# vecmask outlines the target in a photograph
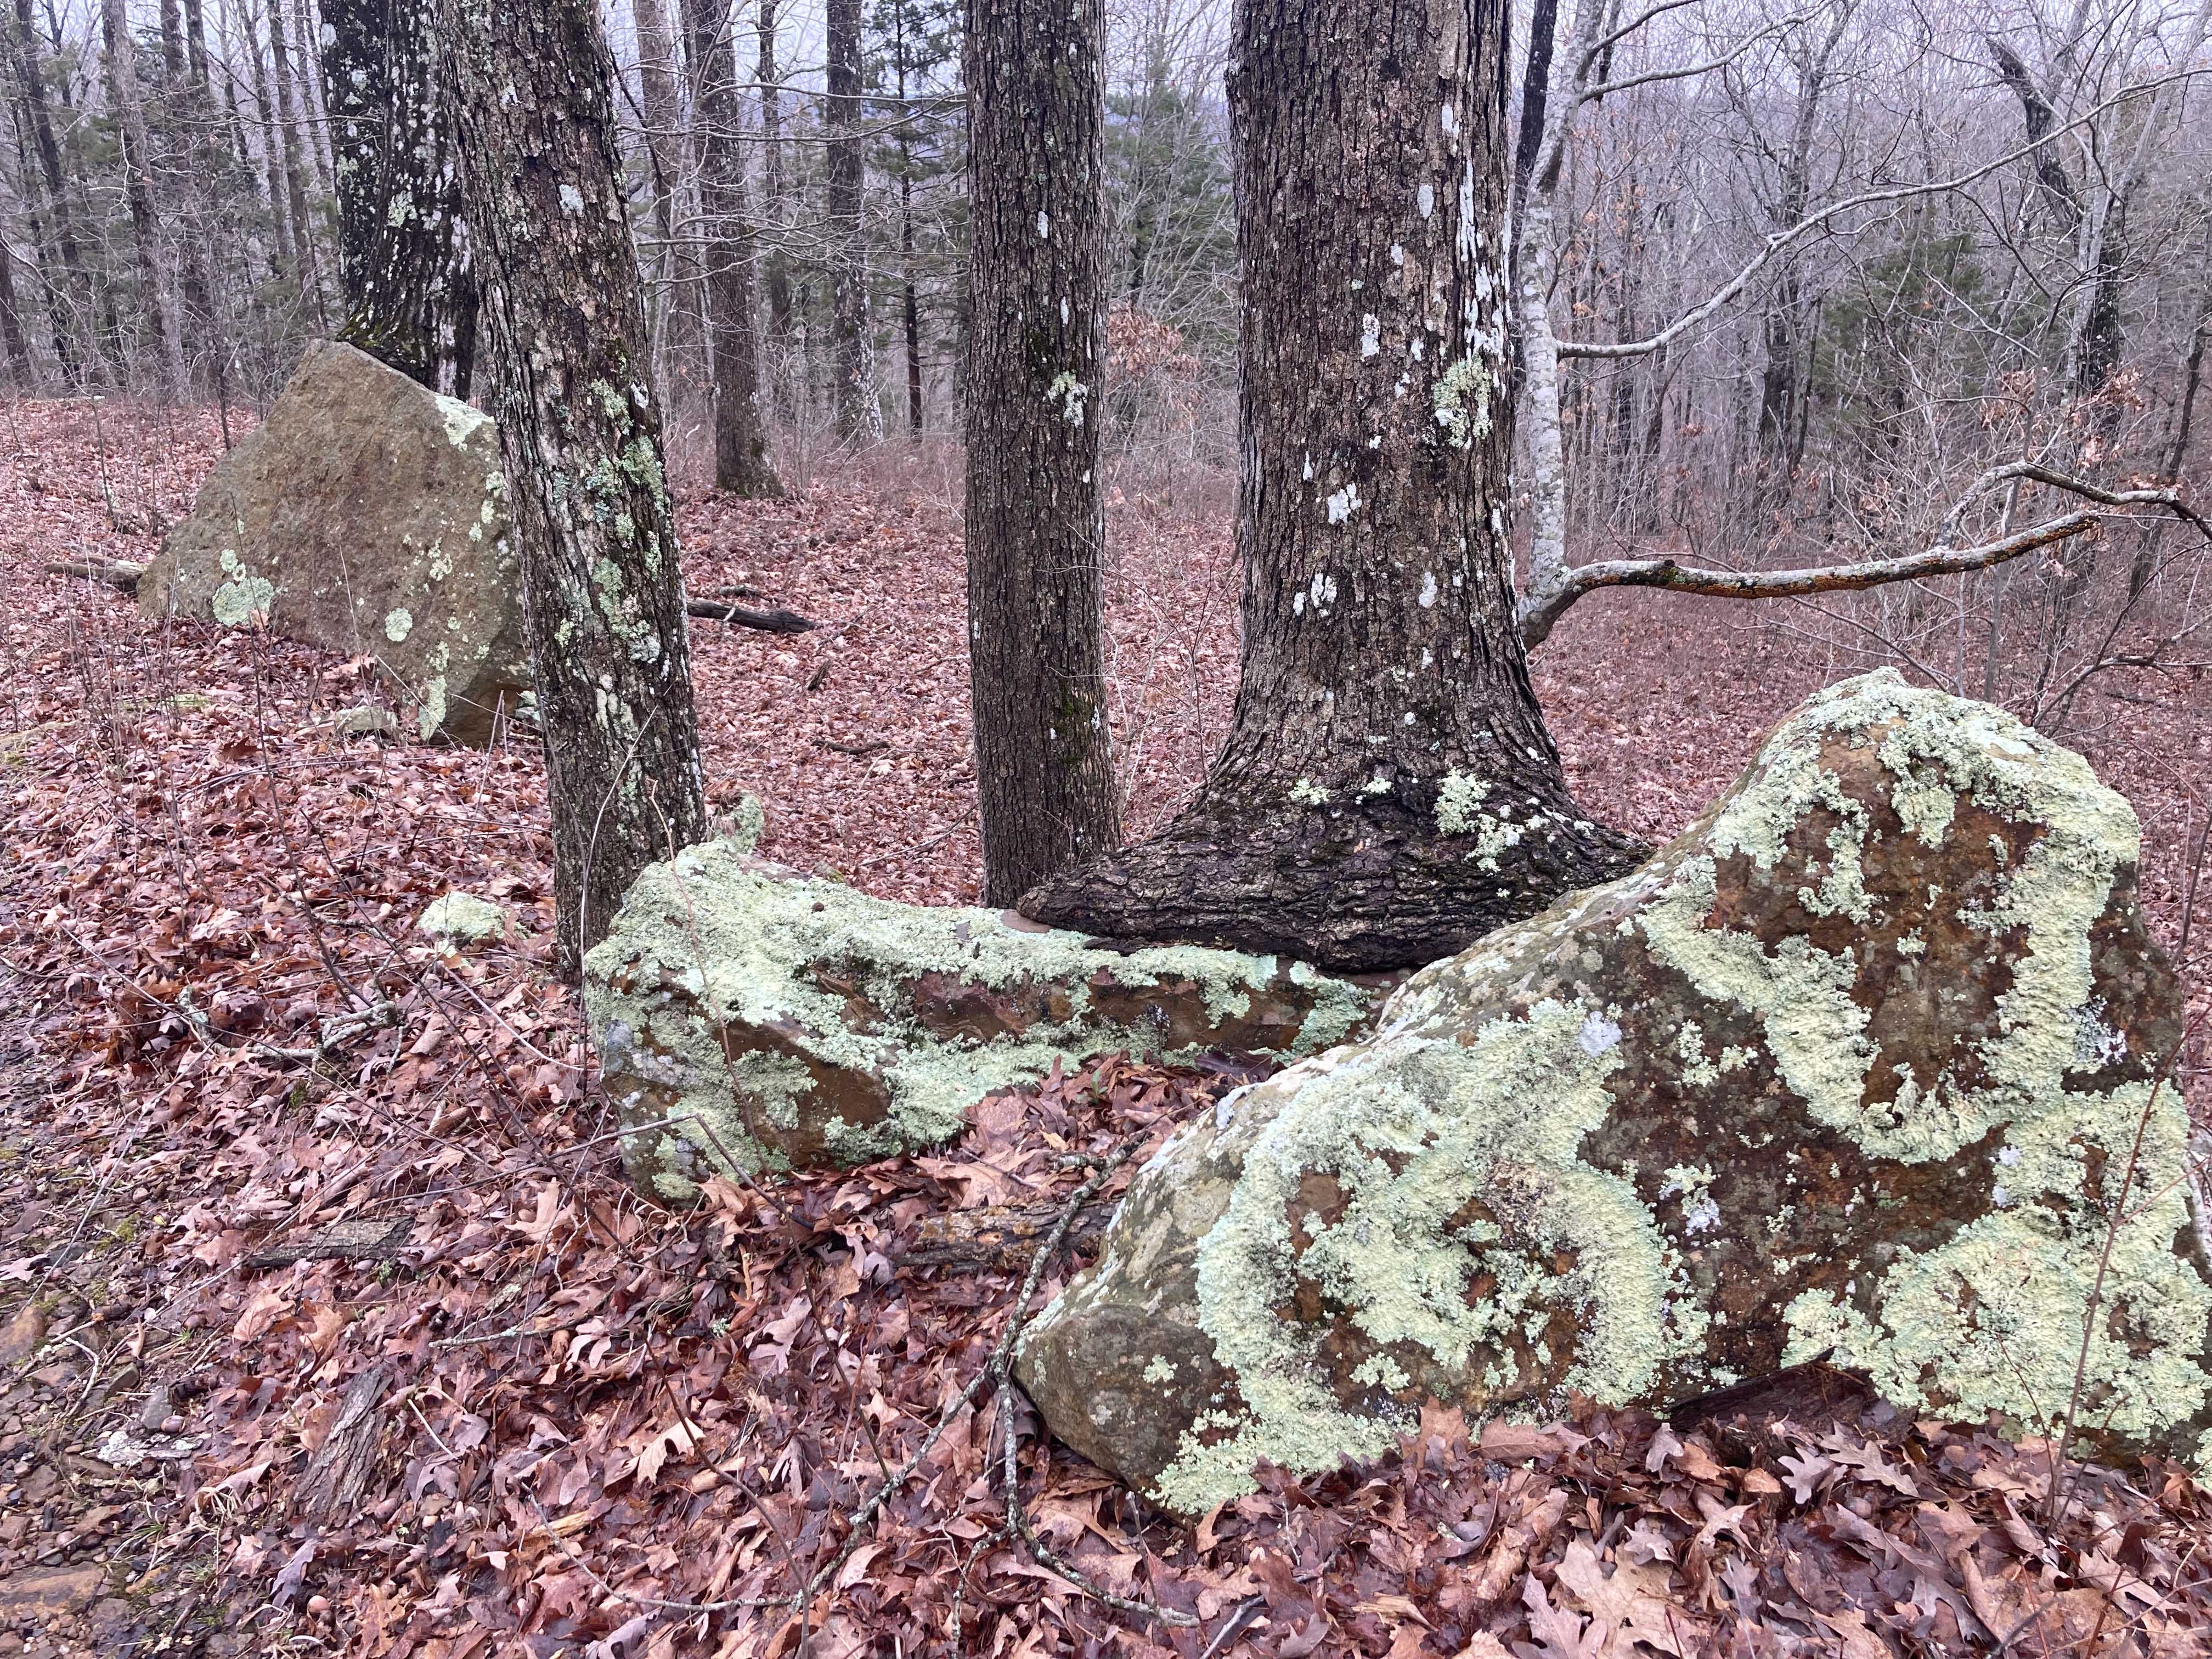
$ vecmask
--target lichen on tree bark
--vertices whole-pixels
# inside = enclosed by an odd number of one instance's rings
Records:
[[[676,533],[662,469],[659,409],[652,386],[640,277],[621,192],[611,61],[590,0],[446,0],[457,94],[448,106],[462,162],[464,199],[481,264],[483,315],[510,506],[520,548],[526,618],[549,777],[561,965],[573,977],[583,949],[600,938],[637,871],[704,834],[705,812]]]
[[[1239,548],[1244,567],[1243,671],[1230,738],[1196,799],[1154,840],[1042,884],[1022,900],[1027,915],[1096,932],[1285,951],[1343,969],[1425,962],[1627,865],[1634,849],[1577,809],[1534,700],[1515,620],[1505,520],[1511,418],[1503,388],[1506,324],[1506,21],[1503,0],[1434,0],[1379,15],[1351,1],[1241,0],[1235,13],[1231,95],[1243,272]]]
[[[1103,9],[1097,0],[969,0],[964,64],[966,84],[994,88],[971,110],[969,179],[973,244],[967,382],[966,528],[970,658],[987,900],[1010,904],[1036,882],[1119,842],[1119,817],[1107,716],[1102,615],[1103,527],[1097,399],[1103,377],[1101,170]]]

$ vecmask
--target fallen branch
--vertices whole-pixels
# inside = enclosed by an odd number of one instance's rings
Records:
[[[321,1234],[298,1243],[266,1247],[246,1255],[243,1264],[250,1269],[261,1270],[287,1267],[306,1261],[327,1260],[382,1261],[397,1259],[407,1247],[413,1225],[412,1218],[402,1218],[395,1221],[360,1219],[339,1221]]]
[[[146,567],[128,562],[97,562],[88,561],[49,561],[44,566],[46,574],[97,581],[115,587],[126,593],[135,594]]]
[[[1545,641],[1562,615],[1583,597],[1604,586],[1650,586],[1716,598],[1759,599],[1854,590],[1990,568],[2089,532],[2101,524],[2101,515],[2082,509],[2037,525],[1989,544],[1961,550],[1943,544],[1916,554],[1849,564],[1771,571],[1731,571],[1685,565],[1672,557],[1600,561],[1571,568],[1558,592],[1524,607],[1520,622],[1525,643],[1531,649]],[[1982,476],[1946,518],[1946,533],[1954,528],[1970,501],[1999,483],[2021,478],[2058,489],[2107,507],[2163,507],[2212,539],[2212,528],[2172,489],[2109,490],[2026,462],[1996,468]]]
[[[1038,1241],[1050,1234],[1060,1222],[1064,1206],[1057,1201],[954,1212],[926,1217],[917,1224],[912,1246],[890,1257],[896,1266],[908,1267],[937,1267],[969,1270],[1009,1271],[1024,1265]],[[1064,1240],[1067,1249],[1081,1250],[1094,1244],[1111,1218],[1112,1204],[1095,1196],[1077,1212]]]
[[[785,609],[758,611],[734,604],[693,599],[685,604],[688,615],[779,634],[793,635],[813,630],[818,625],[813,621]]]

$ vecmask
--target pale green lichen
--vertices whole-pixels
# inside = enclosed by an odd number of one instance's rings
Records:
[[[1468,449],[1475,441],[1488,435],[1492,427],[1491,404],[1494,381],[1488,363],[1480,356],[1471,355],[1455,361],[1436,381],[1433,390],[1433,418],[1452,448]]]
[[[1148,947],[1126,954],[1084,947],[1079,935],[1016,928],[998,910],[908,906],[868,897],[830,880],[798,878],[750,860],[727,839],[694,846],[640,876],[608,937],[586,960],[586,1006],[624,1114],[697,1119],[670,1137],[690,1144],[683,1159],[660,1158],[651,1176],[669,1198],[689,1197],[696,1168],[717,1167],[725,1152],[749,1170],[781,1160],[748,1132],[738,1097],[763,1098],[747,1077],[732,1077],[717,1029],[730,1020],[796,1034],[803,1051],[829,1067],[880,1078],[889,1095],[890,1115],[870,1125],[830,1121],[823,1139],[839,1162],[854,1163],[944,1139],[959,1130],[967,1107],[994,1090],[1044,1075],[1058,1061],[1115,1048],[1158,1053],[1156,1032],[1107,1020],[1091,1007],[1091,978],[1102,969],[1131,989],[1187,981],[1196,985],[1215,1021],[1248,1013],[1253,994],[1278,978],[1277,959],[1194,946]],[[939,1036],[900,1016],[918,976],[933,970],[1000,991],[1026,984],[1061,988],[1069,1000],[1065,1020],[1040,1019],[1022,1036],[985,1043]],[[1369,1013],[1370,992],[1295,963],[1286,975],[1313,997],[1294,1051],[1308,1054],[1340,1040]],[[859,1030],[842,990],[823,986],[817,968],[885,1015],[881,1029]]]
[[[1316,808],[1327,805],[1332,798],[1330,791],[1302,776],[1293,783],[1288,792],[1289,798],[1293,804]]]
[[[507,912],[496,903],[465,891],[455,890],[430,902],[417,920],[417,929],[426,934],[461,943],[476,943],[506,935],[509,924]]]
[[[404,642],[412,630],[413,618],[410,612],[404,608],[395,608],[386,614],[384,623],[384,632],[388,641],[396,644]]]
[[[457,448],[465,447],[477,433],[491,423],[492,417],[463,401],[441,394],[434,394],[447,438]]]
[[[219,565],[231,578],[216,587],[210,598],[210,612],[216,623],[228,627],[246,626],[258,617],[266,618],[273,611],[276,592],[273,583],[264,576],[253,575],[232,550],[224,550],[219,559]]]
[[[1397,1393],[1415,1350],[1464,1368],[1469,1399],[1513,1382],[1476,1352],[1517,1334],[1549,1365],[1542,1339],[1551,1311],[1565,1312],[1582,1340],[1554,1386],[1626,1404],[1663,1375],[1673,1387],[1727,1383],[1702,1351],[1710,1318],[1691,1304],[1676,1248],[1790,1231],[1786,1215],[1723,1216],[1714,1193],[1718,1156],[1660,1171],[1661,1219],[1637,1200],[1633,1162],[1601,1170],[1581,1161],[1580,1139],[1606,1120],[1625,1014],[1580,988],[1519,1006],[1532,963],[1601,975],[1594,939],[1638,939],[1714,1012],[1638,1032],[1687,1085],[1703,1088],[1768,1060],[1813,1119],[1876,1160],[1946,1163],[2002,1128],[1985,1193],[1943,1243],[1867,1260],[1842,1296],[1808,1291],[1788,1305],[1787,1364],[1831,1348],[1895,1397],[1972,1418],[1990,1411],[2050,1432],[2065,1411],[2101,1248],[2119,1214],[2083,1396],[2085,1419],[2118,1436],[2152,1440],[2212,1410],[2203,1356],[2212,1295],[2193,1243],[2197,1197],[2179,1104],[2142,1084],[2088,1089],[2078,1075],[2126,1061],[2130,1046],[2095,994],[2089,939],[2138,843],[2133,814],[2080,760],[1993,708],[1916,690],[1887,672],[1833,687],[1793,715],[1709,819],[1631,878],[1577,896],[1413,975],[1383,1009],[1376,1036],[1291,1068],[1178,1133],[1133,1187],[1125,1207],[1146,1218],[1109,1234],[1105,1260],[1032,1325],[1043,1341],[1060,1320],[1154,1289],[1143,1260],[1180,1231],[1196,1248],[1195,1320],[1235,1377],[1244,1410],[1201,1409],[1154,1492],[1184,1514],[1249,1489],[1259,1458],[1307,1471],[1383,1450],[1407,1425],[1410,1404],[1340,1400],[1345,1381]],[[1892,1101],[1867,1099],[1875,1050],[1855,957],[1818,948],[1802,927],[1770,942],[1721,919],[1721,863],[1738,858],[1783,878],[1810,916],[1844,918],[1882,939],[1869,868],[1894,872],[1911,849],[1873,848],[1879,811],[1827,768],[1830,743],[1875,756],[1902,836],[1939,848],[1972,809],[2008,817],[2025,833],[1963,878],[1983,898],[1955,918],[1990,939],[1996,1018],[1932,1083],[1907,1066]],[[1285,1316],[1303,1279],[1358,1333],[1358,1360],[1334,1376],[1320,1333]],[[1448,781],[1437,816],[1447,833],[1484,833],[1478,781]],[[1325,1222],[1300,1189],[1309,1174],[1329,1175],[1346,1207]],[[1717,1146],[1757,1146],[1729,1119],[1706,1132],[1685,1111],[1680,1127]],[[1898,962],[1923,963],[1928,941],[1909,927],[1892,938]],[[1763,1040],[1719,1046],[1708,1035],[1748,1018]],[[1825,848],[1806,860],[1802,826],[1825,814]],[[1471,1195],[1496,1219],[1449,1226]],[[1479,1273],[1493,1289],[1470,1308],[1463,1294]],[[1824,1152],[1816,1167],[1840,1182],[1844,1160]],[[1842,1207],[1886,1200],[1861,1183]]]
[[[1448,835],[1473,833],[1481,815],[1480,804],[1490,793],[1491,784],[1481,777],[1463,774],[1455,769],[1448,773],[1441,785],[1435,815],[1439,831]]]
[[[2085,1109],[2060,1084],[2075,1060],[2076,1010],[2091,994],[2088,929],[2106,907],[2116,871],[2136,858],[2140,832],[2126,802],[2097,781],[2086,762],[1993,708],[1911,688],[1892,671],[1880,671],[1818,694],[1771,738],[1749,779],[1723,806],[1705,839],[1713,852],[1684,860],[1668,886],[1635,920],[1654,952],[1708,996],[1733,1002],[1759,1017],[1786,1084],[1806,1101],[1816,1121],[1849,1134],[1874,1156],[1919,1163],[1948,1158],[2001,1121]],[[1832,734],[1874,738],[1911,833],[1940,840],[1953,818],[1949,803],[1960,795],[2040,827],[2022,862],[2007,870],[1994,906],[1959,918],[1996,939],[2024,928],[2027,945],[1998,1004],[1999,1033],[1980,1046],[1988,1086],[1966,1089],[1947,1077],[1923,1095],[1909,1078],[1893,1103],[1863,1100],[1874,1048],[1864,1034],[1869,1015],[1850,995],[1857,969],[1850,955],[1826,952],[1799,934],[1768,951],[1752,933],[1705,925],[1715,901],[1716,858],[1742,852],[1761,870],[1776,866],[1790,828],[1816,806],[1837,815],[1826,877],[1798,894],[1811,914],[1864,917],[1871,902],[1862,884],[1861,857],[1870,815],[1820,763],[1822,741]]]
[[[1306,1061],[1261,1086],[1279,1095],[1281,1108],[1247,1151],[1226,1212],[1198,1246],[1198,1319],[1234,1372],[1248,1411],[1211,1445],[1194,1429],[1156,1485],[1161,1502],[1188,1514],[1249,1489],[1257,1459],[1307,1470],[1381,1453],[1407,1427],[1413,1410],[1346,1411],[1327,1384],[1314,1345],[1279,1316],[1295,1273],[1313,1280],[1378,1350],[1407,1342],[1449,1366],[1467,1366],[1478,1348],[1543,1328],[1553,1310],[1567,1308],[1583,1336],[1560,1386],[1609,1400],[1636,1395],[1671,1357],[1692,1352],[1703,1337],[1705,1318],[1686,1302],[1680,1261],[1627,1180],[1581,1163],[1577,1147],[1611,1109],[1604,1081],[1619,1063],[1619,1029],[1601,1009],[1545,999],[1524,1019],[1493,1018],[1467,1042],[1453,1030],[1403,1019],[1371,1042]],[[1334,1224],[1307,1218],[1310,1244],[1297,1253],[1287,1214],[1305,1176],[1332,1175],[1347,1201]],[[1472,1193],[1499,1219],[1450,1224]],[[1491,1361],[1474,1381],[1493,1391],[1512,1382]],[[1467,1286],[1486,1276],[1497,1288],[1470,1306]],[[1372,1366],[1361,1380],[1390,1388],[1391,1375]]]

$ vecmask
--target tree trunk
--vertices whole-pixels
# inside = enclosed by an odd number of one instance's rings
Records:
[[[704,834],[705,808],[676,534],[663,474],[660,417],[653,392],[639,271],[622,196],[611,67],[593,0],[447,0],[443,38],[455,80],[448,109],[483,291],[482,323],[488,343],[548,772],[561,969],[573,978],[640,868]]]
[[[1102,167],[1103,12],[1102,0],[968,0],[963,75],[967,86],[990,92],[971,103],[969,158],[973,325],[968,338],[966,529],[972,696],[986,902],[1008,906],[1045,878],[1119,844],[1119,816],[1106,704],[1102,612],[1103,519],[1095,397],[1103,384]]]
[[[348,317],[337,337],[434,391],[449,383],[466,396],[466,375],[455,350],[477,301],[464,251],[457,168],[444,118],[437,0],[323,0],[322,76],[337,156],[340,279]]]
[[[184,394],[185,381],[181,344],[174,329],[175,307],[171,295],[149,165],[149,141],[136,67],[135,51],[123,0],[102,0],[102,17],[110,90],[120,130],[127,198],[142,289],[141,302],[159,355],[165,397],[173,399]]]
[[[29,389],[35,380],[28,340],[20,307],[14,270],[15,261],[3,242],[0,240],[0,337],[4,337],[11,386],[19,392]]]
[[[694,263],[676,234],[676,210],[683,184],[680,101],[678,94],[675,47],[661,0],[631,0],[630,9],[638,46],[641,123],[651,170],[654,225],[659,240],[654,273],[666,296],[663,327],[669,362],[689,362],[701,333]],[[691,71],[696,84],[698,74],[696,49]]]
[[[47,285],[56,301],[51,308],[58,356],[66,380],[72,386],[82,383],[85,367],[81,351],[82,331],[91,326],[94,312],[90,273],[83,257],[47,100],[41,45],[29,0],[16,0],[16,69],[38,167],[28,193],[34,202],[42,191],[64,279],[64,283]],[[59,304],[59,295],[66,292],[67,305]]]
[[[743,498],[775,497],[783,493],[770,461],[759,400],[759,373],[753,276],[755,246],[745,197],[735,86],[739,77],[726,0],[681,0],[699,143],[701,199],[705,227],[706,294],[714,396],[717,489]]]
[[[264,159],[265,173],[267,195],[276,235],[277,267],[297,284],[303,264],[301,243],[295,241],[285,184],[284,147],[252,11],[246,9],[240,18],[264,153]]]
[[[860,0],[827,0],[827,210],[830,264],[835,386],[833,403],[836,434],[846,441],[881,440],[883,422],[876,392],[864,231],[864,156]]]
[[[776,52],[777,0],[761,0],[758,20],[759,47],[757,74],[761,88],[763,125],[763,207],[771,237],[763,267],[769,324],[767,373],[770,397],[778,418],[789,422],[795,413],[790,367],[792,297],[787,253],[783,242],[786,202],[782,157],[780,70]]]
[[[1514,613],[1505,526],[1511,419],[1501,388],[1505,343],[1506,0],[1425,0],[1380,14],[1357,0],[1238,0],[1230,85],[1242,270],[1239,545],[1245,571],[1242,675],[1231,734],[1196,799],[1157,839],[1042,885],[1022,901],[1032,917],[1107,934],[1231,944],[1360,971],[1431,961],[1543,906],[1562,891],[1625,871],[1638,849],[1578,812],[1532,693]]]
[[[271,76],[275,93],[283,179],[294,237],[296,265],[295,275],[299,285],[303,308],[324,326],[320,284],[318,279],[302,161],[303,134],[295,111],[295,91],[281,0],[268,0]]]

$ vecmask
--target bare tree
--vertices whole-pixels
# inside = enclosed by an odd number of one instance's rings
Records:
[[[882,415],[877,392],[868,296],[864,189],[865,151],[860,0],[827,0],[827,215],[829,224],[835,386],[832,398],[837,435],[847,441],[882,438]]]
[[[459,173],[443,108],[445,74],[437,40],[438,0],[322,0],[322,76],[335,143],[340,279],[348,315],[338,337],[435,391],[445,386],[465,399],[471,391],[477,298],[461,223]]]
[[[714,411],[715,479],[718,489],[742,497],[773,497],[783,492],[769,459],[767,434],[759,404],[759,359],[753,277],[757,254],[745,191],[735,88],[739,77],[726,0],[681,0],[699,148],[700,199],[705,226],[706,295]]]
[[[175,328],[176,309],[162,246],[162,237],[149,169],[149,143],[136,64],[136,54],[123,0],[101,0],[109,92],[119,128],[128,204],[146,319],[161,367],[161,390],[167,398],[181,397],[186,383],[180,342]]]

